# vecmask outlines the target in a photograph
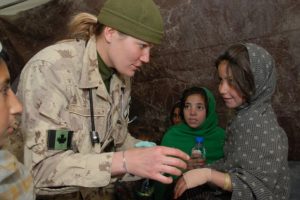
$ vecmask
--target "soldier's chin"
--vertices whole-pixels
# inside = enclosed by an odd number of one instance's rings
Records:
[[[134,76],[136,72],[137,71],[131,71],[126,74],[124,75],[130,77],[134,77]]]

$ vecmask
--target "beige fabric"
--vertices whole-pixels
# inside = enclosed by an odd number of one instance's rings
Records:
[[[199,169],[194,169],[189,171],[185,173],[184,173],[183,177],[186,183],[188,189],[193,188],[197,186],[202,185],[210,181],[211,179],[211,169],[209,168],[201,168]]]
[[[119,150],[132,147],[138,141],[128,134],[127,129],[130,95],[130,79],[116,75],[112,77],[109,95],[98,71],[95,40],[93,36],[86,45],[84,41],[69,40],[48,47],[38,53],[27,63],[22,72],[17,94],[24,105],[21,128],[22,132],[25,137],[24,162],[32,171],[36,188],[39,194],[57,194],[78,191],[78,186],[85,187],[103,187],[114,181],[111,177],[112,150]],[[47,149],[47,129],[66,129],[74,131],[72,143],[72,150],[60,151]],[[91,145],[89,133],[91,129],[88,93],[88,88],[93,88],[94,109],[96,130],[99,134],[101,144]]]
[[[34,200],[35,196],[33,184],[31,175],[25,167],[9,152],[5,150],[0,150],[0,199],[3,200]]]

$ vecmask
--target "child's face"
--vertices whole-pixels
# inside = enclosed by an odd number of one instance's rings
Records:
[[[206,111],[204,98],[199,94],[195,94],[188,96],[185,102],[184,111],[184,118],[186,122],[190,127],[195,128],[199,127],[205,120],[206,116]]]
[[[4,62],[4,61],[0,59],[0,147],[4,144],[6,136],[7,133],[11,133],[16,127],[15,122],[16,124],[15,114],[19,113],[22,111],[22,107],[20,103],[13,92],[10,87],[10,78],[7,66]]]
[[[229,108],[236,108],[242,105],[245,101],[242,94],[233,86],[233,79],[231,70],[227,65],[227,61],[221,61],[218,67],[218,74],[220,79],[219,88],[219,92],[221,95],[224,101],[226,106]]]
[[[180,108],[178,107],[177,106],[174,110],[173,114],[172,115],[172,122],[175,126],[175,124],[179,124],[181,122],[180,113]]]

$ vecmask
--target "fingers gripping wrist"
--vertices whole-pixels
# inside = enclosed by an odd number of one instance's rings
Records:
[[[211,169],[207,168],[200,168],[202,169],[197,169],[191,170],[185,173],[184,173],[183,177],[186,183],[188,189],[195,187],[199,185],[202,185],[210,181],[211,179]]]

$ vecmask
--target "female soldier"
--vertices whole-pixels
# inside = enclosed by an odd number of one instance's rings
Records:
[[[176,149],[161,147],[130,149],[139,141],[135,139],[128,133],[127,126],[129,119],[129,106],[131,85],[130,78],[141,69],[142,65],[149,62],[151,46],[160,43],[163,35],[162,19],[157,6],[150,0],[107,0],[97,17],[86,13],[82,13],[74,17],[70,24],[71,34],[75,39],[64,41],[48,47],[39,52],[27,63],[22,72],[18,91],[18,95],[24,104],[24,112],[22,116],[22,132],[26,136],[25,157],[25,163],[32,171],[36,188],[39,195],[50,195],[76,192],[80,189],[82,198],[110,196],[113,192],[111,185],[118,177],[126,173],[157,180],[166,183],[172,182],[172,178],[162,175],[166,173],[180,175],[180,168],[187,168],[184,160],[188,159],[188,155]]]

